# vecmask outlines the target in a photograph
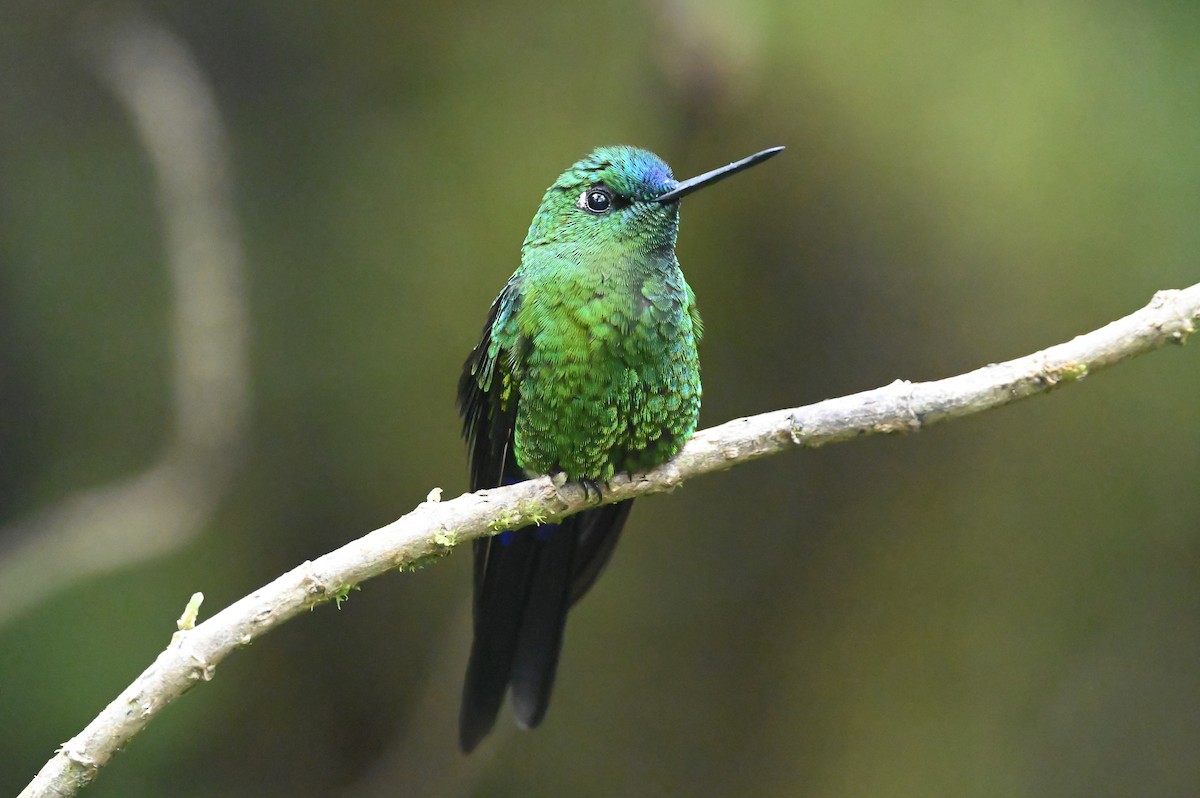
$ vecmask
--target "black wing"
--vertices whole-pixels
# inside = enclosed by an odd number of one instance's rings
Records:
[[[608,560],[627,517],[631,501],[581,512],[558,524],[521,529],[474,541],[473,643],[464,684],[460,718],[460,746],[465,753],[471,751],[492,728],[507,689],[512,688],[514,711],[519,725],[531,729],[543,719],[551,696],[568,608],[589,589]],[[464,365],[458,396],[470,458],[471,490],[519,482],[526,478],[514,456],[513,438],[517,414],[522,357],[530,343],[513,334],[504,336],[514,342],[509,350],[495,345],[494,335],[515,315],[519,299],[515,280],[510,282],[493,304],[480,341]]]
[[[510,281],[492,305],[479,343],[466,360],[458,388],[458,407],[463,420],[463,435],[468,444],[471,491],[504,485],[506,473],[520,474],[512,450],[518,394],[515,383],[520,372],[513,373],[512,352],[494,346],[493,333],[499,318],[504,325],[515,314],[519,302],[515,281]]]

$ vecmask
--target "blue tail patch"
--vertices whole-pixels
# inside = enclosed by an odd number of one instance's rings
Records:
[[[538,541],[543,541],[550,539],[559,530],[559,524],[545,524],[536,526],[533,533]],[[514,541],[517,534],[525,532],[528,527],[515,530],[505,530],[495,537],[503,546],[508,546]]]
[[[537,540],[542,541],[550,539],[559,528],[559,524],[536,525],[534,534]],[[495,536],[502,546],[511,545],[518,533],[523,532],[525,528],[515,530],[506,530]],[[527,477],[521,474],[506,474],[501,483],[505,486],[515,484],[525,481]]]

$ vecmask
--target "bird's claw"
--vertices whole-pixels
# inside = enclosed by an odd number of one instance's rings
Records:
[[[603,500],[603,484],[600,480],[588,479],[580,479],[580,484],[583,489],[586,499],[590,501],[594,492],[595,498],[597,504]]]

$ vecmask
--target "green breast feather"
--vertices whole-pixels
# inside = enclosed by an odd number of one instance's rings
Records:
[[[517,464],[530,475],[565,471],[569,479],[608,480],[617,472],[650,468],[673,456],[695,429],[701,396],[697,343],[701,331],[694,296],[673,258],[633,269],[608,270],[594,263],[586,269],[546,254],[529,260],[514,278],[516,299],[499,310],[492,326],[489,359],[499,363],[502,403],[516,406],[513,446]]]

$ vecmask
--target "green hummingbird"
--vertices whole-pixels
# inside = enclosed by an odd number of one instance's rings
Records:
[[[547,190],[522,246],[520,265],[492,305],[479,342],[467,359],[458,388],[458,404],[469,451],[471,490],[515,483],[534,476],[561,473],[598,495],[615,473],[648,470],[674,456],[695,431],[702,396],[697,345],[703,331],[694,296],[675,255],[680,198],[763,161],[784,149],[775,147],[679,183],[664,160],[641,148],[601,147],[566,170]],[[522,728],[534,728],[545,716],[553,685],[568,609],[590,588],[610,557],[633,502],[627,501],[592,508],[556,523],[506,532],[474,542],[473,642],[465,679],[460,716],[460,747],[468,753],[491,731],[506,692],[510,690],[515,718]]]

